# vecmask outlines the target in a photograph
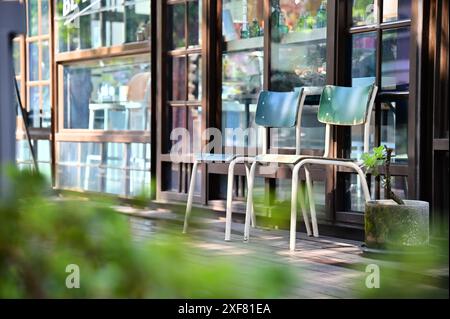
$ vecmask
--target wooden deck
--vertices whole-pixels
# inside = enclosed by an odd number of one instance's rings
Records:
[[[259,228],[251,229],[250,242],[243,242],[243,225],[239,223],[233,223],[232,230],[232,239],[229,243],[224,241],[224,219],[216,219],[210,218],[201,220],[201,227],[191,227],[189,232],[193,240],[193,244],[200,249],[201,254],[209,256],[239,255],[251,265],[256,265],[266,262],[279,263],[290,266],[298,276],[298,286],[285,298],[358,298],[365,295],[367,289],[364,284],[368,273],[365,272],[367,265],[373,264],[378,265],[382,270],[386,268],[400,270],[405,266],[396,261],[390,261],[368,258],[363,253],[360,242],[323,236],[316,238],[309,237],[303,233],[297,233],[297,246],[294,252],[289,251],[289,232],[284,230],[264,229]],[[181,232],[181,217],[166,210],[148,211],[135,209],[127,207],[118,207],[121,212],[130,215],[130,223],[136,238],[146,238],[159,231],[158,221],[164,221],[174,222]],[[417,275],[424,277],[424,283],[420,285],[424,292],[430,292],[439,296],[448,297],[448,263]],[[406,287],[408,283],[400,283]]]

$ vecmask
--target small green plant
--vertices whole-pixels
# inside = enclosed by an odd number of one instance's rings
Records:
[[[391,199],[400,205],[404,205],[405,204],[402,199],[395,194],[392,190],[391,181],[390,167],[392,156],[393,149],[387,147],[383,145],[378,147],[375,147],[372,154],[368,153],[364,153],[361,157],[363,164],[366,168],[366,173],[374,175],[375,177],[380,176],[379,167],[384,166],[385,170],[385,174],[382,180],[382,184],[384,188],[385,192],[385,199]]]

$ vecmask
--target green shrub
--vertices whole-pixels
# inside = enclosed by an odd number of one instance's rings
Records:
[[[196,250],[190,242],[189,237],[165,232],[153,235],[149,240],[138,241],[133,237],[127,216],[118,213],[111,208],[113,203],[100,197],[96,201],[73,198],[61,199],[50,194],[49,187],[42,176],[26,171],[11,171],[12,195],[0,202],[0,298],[267,298],[275,298],[286,294],[291,286],[293,277],[288,269],[282,266],[266,265],[247,266],[240,259],[208,256]],[[66,288],[66,277],[71,274],[65,271],[69,264],[78,265],[80,270],[80,289],[70,289]]]

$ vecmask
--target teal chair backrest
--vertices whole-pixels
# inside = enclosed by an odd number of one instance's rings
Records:
[[[344,125],[348,126],[357,125],[361,125],[365,123],[369,106],[372,101],[372,93],[374,89],[374,85],[355,87],[343,87],[327,85],[324,89],[321,96],[318,113],[318,121],[324,123],[334,125]]]
[[[262,91],[259,96],[257,104],[255,119],[256,124],[264,127],[279,128],[287,128],[295,126],[297,123],[297,118],[299,109],[300,99],[304,89],[299,89],[298,91],[292,92],[282,92]]]

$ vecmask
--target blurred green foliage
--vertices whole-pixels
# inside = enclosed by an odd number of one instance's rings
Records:
[[[29,171],[14,171],[10,173],[14,194],[0,203],[0,298],[275,298],[287,294],[293,282],[289,268],[267,264],[254,267],[233,257],[211,257],[193,247],[189,237],[165,232],[153,235],[150,239],[142,241],[134,240],[128,217],[113,210],[111,200],[100,197],[94,200],[62,199],[50,196],[49,187],[44,177]],[[80,289],[68,289],[65,285],[68,274],[65,267],[70,264],[77,264],[80,270]]]
[[[448,242],[447,245],[447,250],[443,250],[441,246],[425,249],[418,249],[415,251],[410,251],[400,252],[396,255],[392,255],[376,256],[380,258],[379,269],[379,288],[374,288],[370,289],[365,286],[365,280],[358,280],[356,288],[361,291],[360,298],[393,298],[397,299],[426,298],[448,298]],[[366,273],[366,276],[370,274]]]

